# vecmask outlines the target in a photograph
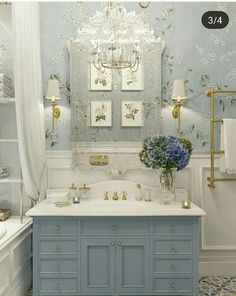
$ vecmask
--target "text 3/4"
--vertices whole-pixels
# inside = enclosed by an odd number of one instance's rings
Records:
[[[225,28],[228,24],[229,22],[229,18],[227,14],[225,12],[221,11],[207,11],[202,15],[202,19],[201,19],[203,26],[207,28],[208,29],[221,29]]]

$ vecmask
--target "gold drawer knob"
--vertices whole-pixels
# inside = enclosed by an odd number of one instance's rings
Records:
[[[114,231],[118,230],[118,226],[117,225],[113,225],[112,228],[113,232]]]
[[[176,285],[173,281],[170,286],[172,287],[170,288],[176,288]]]
[[[61,228],[60,225],[56,225],[56,230],[59,231],[60,231]]]
[[[175,250],[176,249],[175,244],[172,244],[171,246],[171,250]]]
[[[56,270],[59,271],[61,270],[61,265],[60,264],[56,264]]]
[[[176,228],[175,225],[171,225],[170,227],[171,231],[175,231]]]
[[[60,282],[56,283],[56,288],[60,289],[61,288],[61,284],[59,283]]]
[[[117,244],[119,246],[121,246],[121,241],[118,241]]]
[[[60,245],[58,243],[56,246],[57,251],[58,250],[60,250]]]
[[[176,269],[175,264],[171,264],[170,267],[173,271],[174,270]]]
[[[114,242],[113,240],[111,243],[112,246],[115,246],[116,244],[115,240]]]

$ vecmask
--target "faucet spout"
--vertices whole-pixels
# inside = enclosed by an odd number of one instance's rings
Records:
[[[112,199],[115,200],[119,200],[119,196],[118,196],[117,192],[114,192]]]

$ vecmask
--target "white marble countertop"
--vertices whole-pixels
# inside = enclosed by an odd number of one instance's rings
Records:
[[[31,209],[25,214],[28,216],[76,216],[80,217],[91,216],[126,216],[130,217],[139,216],[202,216],[206,214],[203,210],[193,203],[191,203],[191,209],[182,209],[180,202],[175,202],[171,205],[163,205],[156,201],[147,202],[143,201],[139,201],[129,200],[125,201],[121,200],[116,201],[110,200],[107,201],[95,199],[86,201],[82,200],[80,204],[72,204],[68,206],[60,208],[55,206],[55,204],[48,200],[44,200]]]

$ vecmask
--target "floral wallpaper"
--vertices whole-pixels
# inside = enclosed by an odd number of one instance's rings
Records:
[[[182,112],[181,130],[183,135],[191,141],[195,150],[209,150],[209,98],[203,94],[209,87],[217,87],[221,89],[236,89],[236,40],[235,36],[236,24],[236,3],[200,2],[187,2],[183,3],[173,2],[159,2],[151,3],[149,7],[144,9],[136,2],[126,2],[125,7],[130,10],[142,11],[155,31],[157,36],[161,36],[165,41],[165,48],[163,53],[162,70],[162,110],[163,134],[176,135],[176,123],[171,114],[172,98],[171,100],[172,84],[173,79],[185,79],[188,92],[188,98]],[[56,125],[57,135],[56,142],[51,136],[51,111],[49,102],[45,102],[47,148],[55,150],[70,150],[70,112],[69,57],[66,45],[67,40],[76,34],[78,27],[92,15],[101,8],[101,3],[95,2],[40,2],[42,61],[44,89],[46,93],[47,80],[52,75],[58,75],[63,95],[59,103],[61,111],[61,116]],[[205,11],[218,10],[225,11],[229,16],[229,25],[223,29],[206,29],[201,23],[201,17]],[[216,102],[216,113],[223,117],[236,117],[236,97],[229,95],[221,95]]]

